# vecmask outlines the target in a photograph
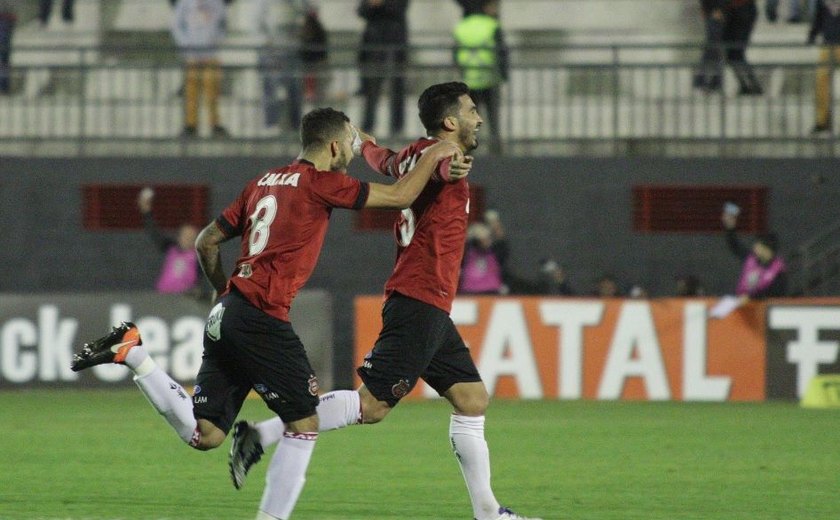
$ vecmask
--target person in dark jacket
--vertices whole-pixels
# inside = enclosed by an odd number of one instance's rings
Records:
[[[832,131],[831,116],[831,106],[832,102],[831,81],[834,70],[840,62],[840,0],[819,0],[808,37],[808,44],[815,44],[818,35],[822,35],[823,46],[820,50],[819,61],[820,65],[817,69],[815,83],[815,102],[816,100],[814,135]]]
[[[706,29],[706,44],[697,73],[694,78],[694,86],[709,92],[718,91],[722,88],[723,60],[724,54],[739,83],[739,95],[761,95],[763,90],[751,66],[746,60],[746,51],[758,14],[755,0],[701,0],[701,8],[704,16]]]
[[[390,130],[392,134],[401,134],[404,124],[405,78],[408,37],[407,14],[409,0],[362,0],[357,10],[358,14],[366,22],[362,38],[359,60],[361,71],[361,93],[364,97],[364,109],[363,130],[374,131],[376,120],[376,111],[384,81],[390,81]]]

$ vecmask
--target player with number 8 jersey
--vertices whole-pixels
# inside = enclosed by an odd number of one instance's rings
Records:
[[[368,184],[339,172],[318,170],[310,161],[298,160],[290,165],[270,171],[250,182],[236,199],[216,218],[216,223],[226,236],[242,236],[239,258],[229,284],[245,297],[252,305],[281,320],[289,321],[288,313],[293,298],[312,273],[321,250],[333,207],[359,209],[363,207],[368,195]],[[282,240],[268,239],[283,236]]]

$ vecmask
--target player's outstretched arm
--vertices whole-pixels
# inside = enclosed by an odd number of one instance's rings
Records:
[[[222,265],[220,250],[220,244],[228,240],[214,220],[202,230],[197,237],[195,245],[198,259],[205,276],[210,283],[218,295],[225,290],[227,280]]]
[[[383,175],[390,176],[396,176],[394,173],[394,159],[397,155],[396,152],[386,147],[380,146],[376,143],[376,139],[370,135],[353,126],[352,128],[354,133],[353,148],[354,155],[363,157],[369,166],[375,171]]]
[[[443,160],[456,158],[463,159],[463,155],[460,149],[454,143],[447,141],[441,141],[426,149],[412,170],[395,183],[389,185],[376,183],[370,183],[370,190],[365,207],[372,208],[404,209],[410,206],[419,195],[436,169],[439,162]]]

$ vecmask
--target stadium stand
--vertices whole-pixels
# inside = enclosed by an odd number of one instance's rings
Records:
[[[729,70],[722,96],[707,96],[692,90],[691,78],[702,38],[697,1],[685,0],[507,0],[501,12],[512,51],[511,79],[503,91],[502,133],[514,152],[538,154],[618,154],[644,152],[649,148],[673,155],[718,154],[725,139],[727,154],[738,154],[738,140],[750,140],[749,151],[764,145],[763,154],[795,156],[833,154],[834,147],[813,141],[808,134],[813,124],[813,71],[817,50],[803,45],[806,29],[802,25],[758,23],[749,55],[767,89],[763,98],[740,98]],[[35,147],[17,146],[46,139],[84,141],[85,147],[99,139],[170,140],[180,132],[180,68],[168,31],[171,9],[167,0],[78,0],[76,21],[69,27],[55,20],[44,30],[30,14],[16,31],[13,49],[14,77],[12,95],[0,98],[0,137],[11,140],[1,151],[17,154],[32,153]],[[277,140],[277,129],[263,127],[256,41],[249,26],[253,7],[251,0],[236,0],[229,9],[230,34],[222,58],[226,71],[220,110],[234,139],[258,142]],[[425,82],[452,78],[450,30],[461,14],[455,1],[414,0],[409,15],[412,49],[411,96]],[[362,23],[351,0],[321,0],[320,15],[330,34],[331,49],[327,101],[356,118],[361,113],[355,52]],[[408,136],[422,132],[414,117],[408,117]],[[280,135],[281,141],[294,143],[295,135]],[[383,136],[384,127],[370,130]]]

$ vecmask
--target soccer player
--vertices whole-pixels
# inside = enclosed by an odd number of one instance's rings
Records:
[[[396,265],[385,287],[386,300],[382,310],[383,327],[373,348],[357,371],[363,383],[357,391],[341,390],[324,394],[317,409],[321,431],[362,423],[378,423],[411,391],[420,377],[453,405],[449,431],[450,442],[465,479],[476,520],[529,520],[498,504],[491,487],[489,451],[484,435],[484,415],[489,402],[489,396],[468,350],[449,316],[457,288],[465,240],[469,207],[469,191],[466,179],[448,183],[433,178],[410,207],[404,210],[394,230],[398,248]],[[482,121],[464,83],[451,82],[431,86],[421,94],[418,104],[420,117],[429,137],[419,139],[397,152],[378,146],[370,139],[362,143],[361,150],[369,165],[384,174],[403,179],[436,143],[450,141],[466,154],[478,146],[477,133]],[[282,438],[282,423],[271,419],[257,424],[238,422],[230,463],[243,478],[263,449]]]
[[[256,519],[261,520],[288,519],[303,486],[305,474],[318,434],[318,383],[302,344],[290,325],[288,313],[294,296],[311,275],[318,258],[333,208],[407,208],[420,193],[433,173],[455,156],[463,167],[459,174],[466,174],[469,168],[456,144],[444,141],[428,149],[410,169],[411,173],[392,185],[367,183],[344,174],[352,158],[355,131],[343,113],[329,108],[314,110],[304,117],[301,127],[302,152],[293,164],[264,173],[249,182],[239,196],[212,222],[203,229],[195,243],[200,262],[208,281],[221,296],[209,315],[205,329],[204,353],[192,398],[156,364],[143,347],[137,327],[125,322],[106,336],[84,346],[71,365],[74,371],[109,362],[125,364],[134,372],[134,380],[152,404],[187,443],[198,450],[209,450],[222,444],[252,387],[283,423],[278,446],[267,471],[266,487]],[[232,276],[228,280],[221,265],[220,244],[234,237],[241,237],[241,251]]]

